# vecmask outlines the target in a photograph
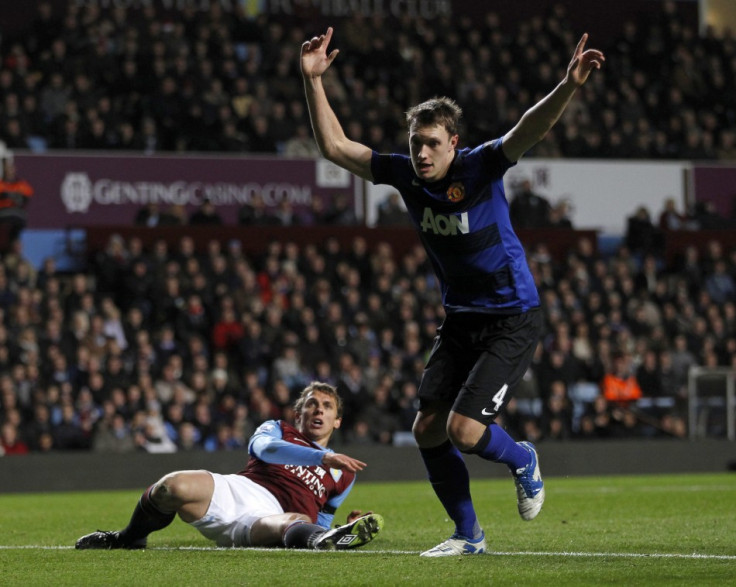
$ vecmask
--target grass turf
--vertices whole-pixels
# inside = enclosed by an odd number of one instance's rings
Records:
[[[218,549],[180,520],[149,538],[149,549],[142,551],[74,551],[75,538],[97,529],[119,529],[125,525],[140,492],[134,491],[0,495],[0,573],[2,585],[296,585],[506,585],[719,585],[731,583],[736,575],[736,476],[726,473],[666,476],[546,478],[547,501],[539,518],[523,523],[517,515],[512,479],[475,481],[472,486],[476,506],[492,555],[422,559],[417,554],[445,539],[454,529],[426,482],[358,484],[339,515],[356,508],[383,513],[387,526],[374,542],[361,549],[338,553],[250,549]]]

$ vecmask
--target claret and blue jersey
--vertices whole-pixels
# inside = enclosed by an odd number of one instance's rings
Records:
[[[501,138],[471,149],[459,149],[446,177],[439,181],[431,183],[420,180],[415,173],[409,157],[405,155],[373,153],[371,167],[374,183],[391,185],[399,191],[441,283],[443,305],[447,312],[520,313],[539,306],[539,297],[520,242],[512,227],[503,184],[503,175],[514,164],[507,159],[501,148]]]
[[[321,465],[324,453],[333,451],[317,444],[293,426],[283,421],[270,420],[263,423],[250,438],[248,450],[251,456],[245,469],[237,473],[251,479],[271,492],[286,512],[300,512],[309,515],[314,522],[326,528],[331,526],[335,511],[347,497],[355,482],[355,473],[334,469],[327,469]]]

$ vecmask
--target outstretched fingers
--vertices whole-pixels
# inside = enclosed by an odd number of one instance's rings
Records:
[[[602,65],[605,60],[605,56],[601,51],[593,49],[589,49],[583,53],[582,57],[583,63],[587,64],[591,68],[601,69]]]
[[[333,28],[329,26],[325,34],[320,36],[320,39],[322,42],[321,46],[324,48],[328,65],[332,62],[338,54],[340,50],[335,49],[330,52],[329,55],[326,54],[332,38],[333,32]]]
[[[333,31],[332,27],[329,27],[326,33],[318,36],[313,37],[302,44],[302,51],[315,51],[323,48],[326,54],[326,48],[328,47],[332,37]]]
[[[604,54],[599,49],[591,49],[585,50],[585,46],[589,37],[588,33],[584,33],[581,38],[576,47],[574,57],[579,57],[583,60],[590,63],[595,63],[597,68],[599,68],[605,60]]]
[[[584,33],[576,46],[569,68],[572,78],[578,85],[582,85],[587,79],[589,73],[594,69],[601,69],[605,58],[604,54],[599,50],[595,49],[584,49],[588,39],[588,33]]]
[[[327,49],[332,38],[333,30],[330,26],[324,34],[313,37],[302,44],[301,49],[301,66],[302,74],[312,78],[321,76],[338,55],[339,50],[335,49],[331,51],[328,56]]]
[[[321,36],[324,39],[325,43],[325,48],[328,46],[331,41],[331,40],[333,33],[333,28],[329,26],[325,34]]]
[[[368,465],[361,461],[340,453],[327,452],[323,457],[323,465],[332,468],[344,470],[355,473],[363,470]]]
[[[307,75],[321,75],[331,64],[337,56],[340,51],[336,49],[332,50],[328,56],[327,49],[332,38],[333,30],[330,26],[325,34],[313,37],[302,44],[301,49],[302,72]]]
[[[588,39],[588,33],[584,33],[578,43],[574,52],[574,57],[576,57],[582,55],[586,43]]]

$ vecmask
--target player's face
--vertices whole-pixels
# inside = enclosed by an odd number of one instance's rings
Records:
[[[340,426],[341,420],[337,415],[337,405],[334,398],[329,394],[319,391],[313,391],[309,395],[304,403],[299,420],[299,430],[308,437],[319,444],[325,446],[328,442],[332,432]]]
[[[410,153],[413,167],[418,177],[425,181],[437,181],[445,177],[453,160],[458,139],[457,135],[450,135],[444,127],[438,124],[433,126],[411,127],[409,133]]]

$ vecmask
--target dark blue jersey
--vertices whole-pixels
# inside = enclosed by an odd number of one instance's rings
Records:
[[[497,139],[475,148],[458,150],[446,177],[436,182],[423,182],[415,173],[409,157],[405,155],[373,153],[371,167],[374,183],[393,185],[402,196],[440,281],[443,304],[447,312],[520,313],[540,305],[539,298],[521,243],[512,228],[502,176],[512,165],[501,150],[501,140]]]

